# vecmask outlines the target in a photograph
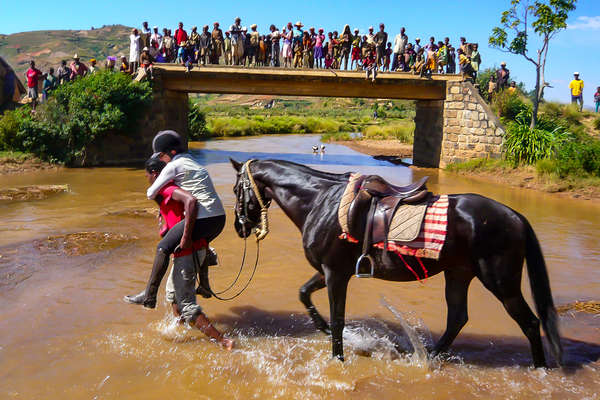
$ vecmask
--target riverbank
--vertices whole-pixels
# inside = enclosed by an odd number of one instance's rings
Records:
[[[525,165],[514,167],[508,162],[501,160],[481,159],[462,163],[452,164],[446,167],[446,171],[456,173],[477,180],[497,183],[514,187],[536,190],[572,198],[600,202],[600,178],[590,177],[572,177],[562,178],[554,174],[540,173],[535,166]]]
[[[0,175],[4,175],[22,173],[37,171],[41,170],[60,169],[58,165],[45,162],[32,155],[32,154],[20,152],[4,151],[6,152],[0,152]]]
[[[403,143],[397,140],[383,140],[363,139],[361,140],[348,140],[330,141],[333,143],[344,145],[356,151],[372,156],[395,156],[399,158],[408,158],[412,157],[413,144]]]

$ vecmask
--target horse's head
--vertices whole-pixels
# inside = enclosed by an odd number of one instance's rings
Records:
[[[271,200],[265,196],[265,187],[254,181],[250,169],[250,161],[243,164],[231,159],[229,160],[236,171],[236,181],[233,190],[236,197],[236,201],[234,210],[235,214],[234,226],[238,234],[242,238],[247,238],[254,229],[258,241],[263,239],[268,232],[267,211]]]

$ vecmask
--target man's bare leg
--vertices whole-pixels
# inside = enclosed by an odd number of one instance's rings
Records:
[[[234,341],[225,337],[212,325],[210,321],[203,313],[199,313],[199,314],[195,321],[194,326],[201,331],[210,338],[215,340],[225,348],[226,350],[231,351],[234,346]]]

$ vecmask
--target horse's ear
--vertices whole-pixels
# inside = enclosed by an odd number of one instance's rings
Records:
[[[239,162],[230,157],[229,159],[233,167],[236,171],[240,171],[240,168],[241,170],[243,164]]]

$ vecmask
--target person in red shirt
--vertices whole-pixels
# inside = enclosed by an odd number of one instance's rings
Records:
[[[88,69],[86,65],[80,62],[80,58],[76,53],[73,58],[73,61],[70,66],[71,75],[70,78],[71,81],[75,80],[76,78],[83,77],[88,73]]]
[[[174,252],[174,262],[167,283],[167,300],[171,303],[174,315],[202,332],[228,350],[232,349],[234,345],[233,340],[227,338],[216,329],[202,311],[201,307],[196,303],[196,278],[199,267],[195,261],[202,263],[207,253],[207,241],[203,239],[193,242],[190,248]],[[184,219],[185,225],[182,241],[186,236],[188,241],[192,241],[191,235],[195,218],[185,218],[197,215],[197,200],[189,193],[171,182],[162,187],[156,198],[163,223],[160,230],[161,237],[165,235],[167,231]],[[150,184],[154,182],[166,164],[156,157],[152,157],[146,163],[146,176]],[[133,304],[143,304],[145,297],[145,291],[137,295],[124,297],[124,301]]]
[[[30,62],[30,68],[26,72],[27,81],[28,89],[27,93],[28,97],[32,100],[32,108],[34,112],[36,110],[38,95],[38,85],[39,79],[43,78],[43,73],[39,70],[35,68],[35,63],[32,59]]]
[[[175,40],[178,47],[181,43],[188,40],[188,36],[186,31],[183,28],[183,23],[179,21],[178,28],[175,32]]]

